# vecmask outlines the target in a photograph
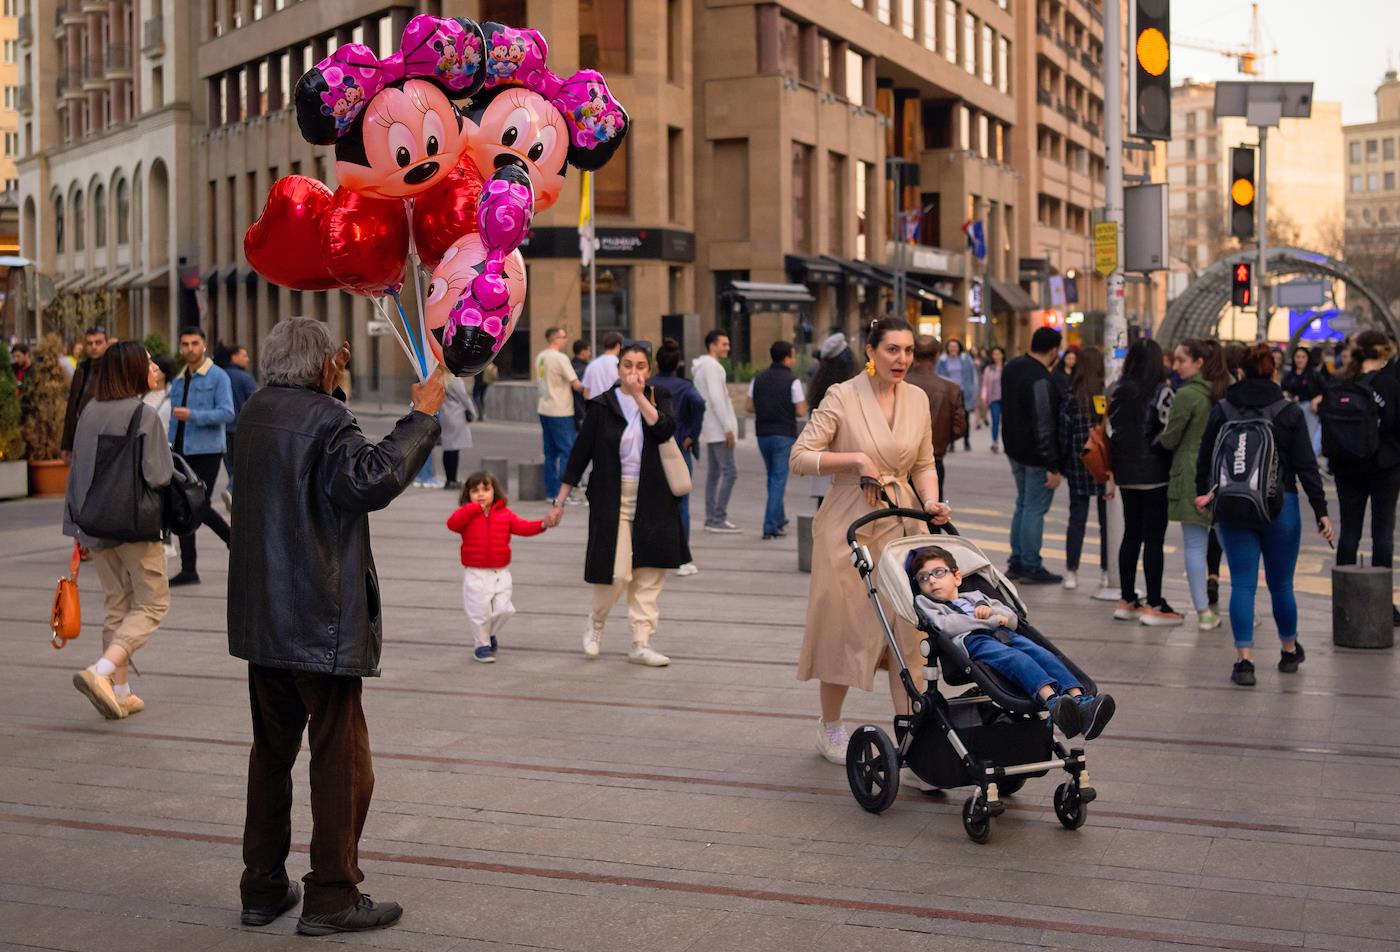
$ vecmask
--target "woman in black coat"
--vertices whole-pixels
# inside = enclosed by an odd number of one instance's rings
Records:
[[[668,570],[691,561],[680,518],[680,502],[669,486],[661,459],[661,446],[673,438],[675,427],[667,392],[644,387],[651,370],[649,352],[634,344],[619,353],[619,382],[611,389],[589,401],[583,423],[565,469],[550,518],[556,526],[563,515],[563,502],[591,463],[593,468],[588,487],[589,528],[584,577],[593,587],[593,605],[583,638],[585,654],[591,658],[599,656],[603,626],[618,597],[626,590],[632,639],[629,662],[651,666],[666,666],[670,659],[648,646],[659,619],[658,600]]]

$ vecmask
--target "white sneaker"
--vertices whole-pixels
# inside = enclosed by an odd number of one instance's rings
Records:
[[[585,654],[588,658],[596,658],[600,655],[601,645],[602,627],[595,625],[590,617],[586,622],[586,627],[583,637],[583,647]]]
[[[819,717],[819,731],[816,747],[819,754],[831,763],[844,766],[846,762],[846,753],[849,740],[849,736],[843,725],[838,722],[834,727],[829,727]]]
[[[1062,585],[1065,590],[1076,590],[1078,587],[1077,575],[1075,571],[1066,571],[1063,576]]]
[[[703,531],[718,533],[733,534],[741,531],[737,525],[727,520],[723,522],[714,524],[706,524]]]
[[[221,499],[227,512],[231,515],[232,507],[232,498],[231,493],[227,488],[221,492]]]
[[[661,667],[669,665],[670,659],[645,644],[634,642],[628,656],[628,662],[653,667]]]
[[[698,573],[699,570],[693,561],[681,565],[676,570],[676,574],[681,577],[692,576]]]
[[[1119,588],[1111,585],[1106,574],[1101,576],[1099,588],[1091,597],[1095,600],[1117,602],[1120,598],[1120,593]]]

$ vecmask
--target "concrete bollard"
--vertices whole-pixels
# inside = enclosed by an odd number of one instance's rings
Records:
[[[509,476],[509,460],[502,458],[481,458],[481,469],[494,475],[509,496],[510,491]]]
[[[811,573],[813,539],[812,528],[813,516],[797,515],[797,547],[798,571],[806,573]]]
[[[546,499],[546,492],[544,474],[544,464],[540,462],[522,462],[517,465],[517,481],[516,498],[522,501],[539,501]]]
[[[1394,642],[1392,610],[1392,569],[1388,567],[1349,565],[1333,567],[1332,576],[1333,622],[1333,644],[1340,647],[1373,649],[1392,647]]]

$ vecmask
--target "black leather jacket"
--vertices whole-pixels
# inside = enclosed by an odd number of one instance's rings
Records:
[[[1044,365],[1030,355],[1022,355],[1007,363],[1002,376],[1003,437],[1006,455],[1022,465],[1045,467],[1053,473],[1061,470],[1058,431],[1061,394]]]
[[[437,420],[417,411],[401,419],[378,445],[366,439],[348,408],[331,396],[306,388],[268,386],[249,397],[240,414],[236,445],[227,617],[230,655],[261,665],[344,676],[378,676],[382,637],[380,593],[370,544],[368,513],[384,508],[408,486],[430,452],[441,430]]]

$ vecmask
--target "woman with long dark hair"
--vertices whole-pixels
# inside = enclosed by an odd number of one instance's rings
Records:
[[[992,448],[993,453],[1000,452],[1000,433],[1002,414],[1002,400],[1001,379],[1006,360],[1006,352],[1001,346],[993,346],[989,352],[988,359],[981,376],[980,393],[981,402],[990,412]]]
[[[143,402],[144,395],[154,388],[159,372],[142,343],[128,341],[112,344],[96,364],[95,397],[83,410],[77,425],[64,514],[64,534],[75,538],[89,551],[103,590],[106,610],[102,636],[103,653],[95,663],[73,675],[74,686],[108,719],[121,719],[144,710],[146,704],[129,689],[127,669],[133,655],[145,645],[163,619],[170,605],[164,550],[157,531],[152,538],[127,541],[92,537],[79,528],[79,520],[90,526],[83,513],[130,503],[134,497],[96,499],[93,493],[112,489],[120,481],[99,470],[111,460],[98,452],[100,443],[107,438],[125,439],[135,418],[141,453],[139,479],[155,490],[169,485],[174,471],[171,450],[156,410]]]
[[[1134,342],[1123,365],[1122,375],[1109,401],[1108,424],[1114,481],[1122,494],[1124,533],[1118,556],[1121,596],[1113,618],[1156,626],[1181,625],[1183,618],[1163,598],[1164,546],[1168,517],[1169,453],[1158,443],[1170,410],[1171,390],[1167,383],[1162,348],[1152,339]],[[1135,586],[1139,552],[1148,596],[1145,603],[1138,599]]]
[[[1270,416],[1283,490],[1282,510],[1265,526],[1217,520],[1215,527],[1229,564],[1231,578],[1230,621],[1238,657],[1231,675],[1232,682],[1243,687],[1256,684],[1253,656],[1254,604],[1261,556],[1281,645],[1280,672],[1294,673],[1305,656],[1297,637],[1298,617],[1292,583],[1301,541],[1301,519],[1297,486],[1302,483],[1323,538],[1330,541],[1334,535],[1327,511],[1327,502],[1301,410],[1287,400],[1274,380],[1275,356],[1267,344],[1259,343],[1243,350],[1240,366],[1243,378],[1227,390],[1225,398],[1213,407],[1202,439],[1196,467],[1197,507],[1204,511],[1213,501],[1212,460],[1216,439],[1229,414],[1248,412]]]
[[[1325,389],[1325,382],[1313,363],[1311,352],[1307,347],[1299,346],[1293,350],[1291,366],[1285,371],[1280,384],[1286,397],[1300,406],[1304,414],[1315,455],[1320,453],[1320,425],[1314,405],[1315,398],[1320,397]]]
[[[1219,342],[1211,340],[1186,339],[1174,349],[1174,369],[1183,382],[1175,394],[1166,426],[1160,437],[1160,444],[1172,453],[1168,491],[1168,513],[1170,520],[1181,524],[1186,567],[1192,602],[1198,618],[1198,628],[1207,630],[1220,627],[1220,616],[1211,607],[1208,585],[1208,543],[1211,532],[1210,519],[1195,507],[1195,471],[1203,434],[1212,408],[1225,394],[1230,381]]]
[[[1109,554],[1106,531],[1107,499],[1112,498],[1112,490],[1096,481],[1082,462],[1081,452],[1100,417],[1094,399],[1103,397],[1105,385],[1105,370],[1102,350],[1091,346],[1076,352],[1077,371],[1071,379],[1070,388],[1061,406],[1060,428],[1062,472],[1069,496],[1069,517],[1066,530],[1066,571],[1062,582],[1064,589],[1078,589],[1077,573],[1080,563],[1090,500],[1096,500],[1101,552],[1102,583],[1106,586]]]

